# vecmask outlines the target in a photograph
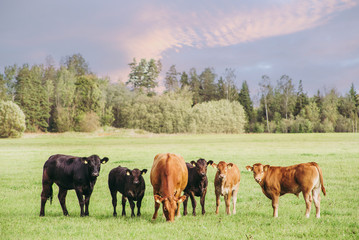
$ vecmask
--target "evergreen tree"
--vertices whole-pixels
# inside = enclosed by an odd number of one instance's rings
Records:
[[[297,94],[297,96],[294,111],[294,116],[297,116],[306,105],[309,104],[309,100],[307,95],[308,94],[304,93],[302,82],[300,79]]]
[[[190,77],[190,81],[189,83],[190,87],[190,91],[194,92],[193,93],[193,103],[194,105],[201,102],[201,97],[200,93],[201,85],[199,78],[199,77],[196,72],[196,70],[195,68],[191,68],[189,73]]]
[[[189,80],[189,78],[186,72],[184,70],[181,75],[180,81],[181,89],[184,89],[185,87],[190,85]]]
[[[254,114],[253,103],[250,97],[250,95],[248,85],[246,81],[245,81],[242,83],[242,87],[238,95],[238,99],[245,111],[248,122],[252,122],[254,120],[253,118]]]
[[[165,84],[166,90],[167,92],[176,91],[179,89],[179,83],[177,77],[179,74],[176,69],[175,65],[172,65],[169,70],[166,74],[165,80]]]
[[[208,101],[215,100],[216,98],[216,91],[215,78],[216,76],[213,69],[211,68],[206,68],[201,74],[199,77],[201,85],[200,94],[203,101]]]
[[[67,56],[64,61],[64,65],[68,68],[67,69],[74,72],[76,76],[80,76],[84,75],[91,74],[91,72],[89,69],[89,65],[80,53],[69,56]]]

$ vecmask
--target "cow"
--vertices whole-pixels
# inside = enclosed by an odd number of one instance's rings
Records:
[[[131,210],[131,217],[134,217],[135,215],[134,211],[135,205],[134,201],[137,201],[137,216],[141,215],[140,208],[141,210],[141,203],[144,196],[145,190],[145,182],[143,176],[147,171],[147,169],[140,170],[136,168],[132,170],[125,167],[118,166],[118,167],[111,170],[108,177],[108,185],[111,193],[112,199],[112,204],[114,209],[113,216],[116,217],[117,215],[116,209],[117,203],[117,191],[122,194],[122,216],[126,216],[125,210],[126,200],[128,199],[130,204]]]
[[[207,166],[213,163],[211,160],[207,162],[205,159],[200,158],[196,161],[191,161],[191,163],[186,163],[187,168],[188,172],[188,182],[186,187],[184,191],[186,198],[183,203],[184,208],[183,215],[187,215],[187,207],[188,199],[190,196],[193,210],[193,215],[196,216],[196,201],[194,197],[196,196],[200,197],[200,201],[202,208],[202,214],[205,215],[205,198],[207,190],[208,183],[208,179],[206,174],[207,172]]]
[[[292,193],[298,196],[302,191],[306,206],[306,211],[305,215],[308,219],[310,213],[312,200],[313,198],[316,209],[316,217],[320,219],[320,192],[321,190],[325,196],[327,194],[324,186],[322,172],[317,163],[313,162],[308,163],[303,163],[286,167],[264,165],[257,163],[252,166],[246,166],[246,169],[253,172],[254,180],[260,185],[265,196],[272,200],[273,213],[273,217],[278,217],[278,207],[279,197],[287,193]]]
[[[226,207],[226,211],[227,215],[230,215],[230,201],[232,196],[233,206],[233,214],[236,214],[236,207],[237,195],[239,187],[240,181],[240,172],[237,166],[233,163],[228,163],[221,161],[217,164],[213,163],[212,166],[217,169],[217,173],[216,173],[214,182],[216,199],[216,209],[215,213],[218,214],[219,212],[220,198],[221,194],[224,198]]]
[[[80,216],[88,216],[89,212],[88,210],[90,197],[92,193],[95,184],[100,172],[100,166],[109,160],[106,156],[102,159],[97,155],[93,155],[89,157],[78,157],[58,154],[50,156],[48,160],[45,163],[43,169],[40,216],[45,216],[45,205],[48,198],[51,204],[53,196],[53,191],[52,187],[53,183],[57,184],[59,188],[58,198],[62,208],[63,215],[68,216],[68,212],[66,206],[65,201],[68,190],[75,189],[81,210]],[[84,195],[86,199],[82,199]],[[85,212],[84,209],[84,204],[85,206]]]
[[[175,154],[167,153],[162,153],[155,156],[153,164],[150,175],[151,185],[152,183],[155,203],[155,211],[152,220],[155,220],[161,203],[164,215],[167,221],[173,222],[176,214],[179,218],[180,214],[179,207],[180,203],[186,199],[185,195],[181,196],[181,192],[185,189],[188,181],[188,171],[184,159],[180,156]]]

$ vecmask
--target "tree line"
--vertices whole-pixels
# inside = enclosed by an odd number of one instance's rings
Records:
[[[259,85],[260,93],[259,107],[254,108],[247,82],[243,81],[241,88],[237,88],[235,70],[227,68],[222,76],[218,76],[213,68],[206,68],[200,73],[194,68],[179,73],[173,64],[166,73],[164,81],[165,89],[164,94],[157,94],[158,78],[162,68],[161,62],[154,59],[141,59],[138,63],[135,58],[129,65],[130,73],[126,82],[111,82],[106,78],[102,78],[91,72],[88,64],[80,53],[65,57],[57,69],[49,58],[44,65],[6,66],[0,76],[0,101],[11,101],[17,104],[24,113],[27,131],[59,132],[72,131],[92,131],[101,126],[111,126],[121,128],[136,128],[158,133],[221,133],[262,132],[357,132],[359,108],[359,97],[353,85],[344,97],[333,90],[324,94],[319,91],[315,96],[309,97],[305,92],[301,81],[296,89],[290,76],[284,75],[274,85],[268,76],[263,76]]]

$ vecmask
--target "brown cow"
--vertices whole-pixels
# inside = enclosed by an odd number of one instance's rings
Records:
[[[240,180],[240,172],[238,168],[235,164],[231,163],[227,163],[221,160],[218,164],[213,163],[212,166],[218,170],[215,177],[214,183],[215,187],[216,201],[216,214],[219,214],[220,195],[224,196],[226,207],[226,213],[230,216],[230,204],[231,196],[233,199],[233,214],[236,214],[236,206],[237,196]]]
[[[289,193],[294,193],[298,198],[300,192],[303,192],[303,196],[306,203],[306,212],[305,216],[308,218],[310,213],[312,200],[313,198],[316,209],[316,217],[320,219],[320,192],[321,190],[325,196],[326,192],[323,183],[322,171],[316,162],[311,162],[285,167],[271,166],[258,163],[252,166],[246,166],[246,170],[253,171],[255,181],[261,186],[263,192],[268,198],[272,200],[273,213],[273,217],[278,217],[278,206],[279,196]]]
[[[157,213],[161,202],[163,207],[163,212],[165,216],[167,221],[173,222],[175,215],[180,217],[179,204],[186,199],[186,196],[181,196],[182,191],[184,190],[187,184],[188,178],[188,171],[184,160],[181,156],[168,153],[164,154],[158,154],[155,156],[153,164],[150,175],[150,180],[153,187],[153,191],[155,202],[155,211],[152,220],[155,220],[157,217]]]

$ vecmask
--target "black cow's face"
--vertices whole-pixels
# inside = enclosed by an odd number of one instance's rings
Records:
[[[99,176],[101,165],[102,164],[106,163],[109,159],[106,157],[102,159],[98,158],[100,157],[96,155],[91,155],[93,156],[87,157],[82,158],[83,163],[88,165],[89,173],[91,177],[95,178]]]
[[[198,159],[197,162],[193,161],[191,161],[191,164],[196,168],[196,172],[202,177],[205,177],[207,172],[207,166],[212,164],[214,162],[212,161],[208,161],[208,162],[204,159],[200,158],[202,159]]]
[[[130,177],[131,181],[134,185],[136,185],[140,184],[140,180],[141,176],[145,174],[147,171],[147,169],[143,169],[141,172],[139,169],[136,168],[132,170],[132,171],[128,169],[126,171],[126,175]]]

